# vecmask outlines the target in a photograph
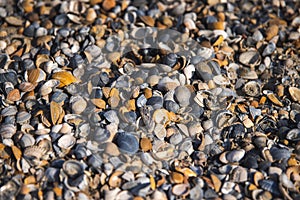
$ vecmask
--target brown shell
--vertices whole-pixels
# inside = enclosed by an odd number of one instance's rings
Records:
[[[57,103],[53,101],[50,104],[50,109],[51,119],[54,126],[58,121],[63,110],[60,104]]]
[[[70,72],[64,71],[59,71],[61,72],[56,72],[56,73],[52,75],[52,79],[53,78],[60,81],[60,83],[58,87],[60,87],[60,88],[71,84],[77,81],[77,80]]]

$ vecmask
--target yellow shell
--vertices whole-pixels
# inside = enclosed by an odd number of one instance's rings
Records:
[[[60,88],[71,84],[72,83],[76,82],[77,80],[70,72],[64,71],[59,71],[61,72],[57,72],[52,75],[52,78],[60,81],[60,83],[58,87],[60,87]]]

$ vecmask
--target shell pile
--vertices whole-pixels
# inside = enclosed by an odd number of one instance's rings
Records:
[[[145,0],[50,0],[42,1],[24,0],[18,1],[0,0],[0,199],[82,199],[132,199],[136,200],[157,199],[300,199],[300,1],[269,0],[262,2],[258,0],[208,0],[204,1],[176,0],[149,1]]]

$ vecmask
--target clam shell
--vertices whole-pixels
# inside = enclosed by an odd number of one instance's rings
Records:
[[[21,137],[20,141],[20,145],[24,148],[31,146],[33,146],[35,144],[35,140],[33,136],[30,134],[25,134]]]
[[[83,174],[84,172],[84,167],[79,161],[73,160],[68,160],[64,162],[62,168],[63,170],[69,178],[76,178]]]
[[[17,106],[10,106],[3,108],[1,111],[1,116],[5,117],[10,116],[16,115],[18,111],[16,107]]]
[[[122,153],[123,152],[129,154],[134,154],[138,151],[139,147],[139,143],[137,139],[132,133],[124,132],[118,132],[116,138],[116,143]]]
[[[26,157],[28,160],[32,160],[36,159],[39,160],[46,152],[47,151],[43,148],[36,146],[30,146],[25,149],[23,153],[25,159]]]
[[[69,134],[66,134],[59,138],[57,143],[60,148],[65,149],[70,149],[75,145],[76,139],[75,137]]]
[[[12,124],[2,124],[0,130],[0,134],[2,139],[7,139],[12,137],[16,132],[16,126],[15,126]]]
[[[31,114],[25,111],[22,111],[18,113],[17,116],[17,120],[16,118],[17,123],[23,123],[29,121],[31,117]]]

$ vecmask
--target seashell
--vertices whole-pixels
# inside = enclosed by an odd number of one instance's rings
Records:
[[[174,53],[170,53],[166,55],[163,59],[163,63],[171,67],[174,67],[177,62],[177,60],[178,56]]]
[[[38,69],[31,69],[25,72],[25,78],[27,77],[28,82],[32,83],[33,84],[37,82],[40,82],[46,79],[46,74],[42,69],[36,68]]]
[[[12,137],[16,132],[16,126],[15,126],[12,124],[2,124],[0,128],[0,134],[2,139],[7,139],[12,138]]]
[[[277,160],[282,161],[280,160],[285,160],[289,159],[291,154],[288,149],[282,148],[278,148],[273,146],[270,150],[270,152],[272,156],[273,160]]]
[[[289,92],[291,96],[294,101],[300,102],[300,89],[296,87],[289,87]]]
[[[41,92],[39,93],[43,96],[45,96],[51,93],[54,87],[55,88],[61,83],[57,80],[51,79],[52,80],[48,80],[46,83],[45,82],[42,86],[39,91]]]
[[[287,139],[293,141],[299,141],[300,139],[300,129],[292,129],[287,133],[286,138]]]
[[[88,160],[88,164],[95,168],[96,169],[102,168],[101,167],[103,163],[103,161],[100,155],[96,154],[92,154],[89,158]]]
[[[102,6],[104,10],[108,11],[115,7],[116,5],[116,4],[115,0],[105,0],[102,2]]]
[[[147,25],[151,27],[153,27],[155,24],[155,20],[150,16],[140,16],[141,21],[145,23]]]
[[[261,180],[260,179],[259,184],[261,188],[270,192],[275,195],[280,196],[280,192],[277,182],[273,181],[274,180],[270,180],[262,179],[264,180]]]
[[[158,124],[163,124],[163,125],[167,123],[169,120],[169,112],[167,110],[163,109],[157,109],[159,110],[155,110],[155,112],[153,114],[153,120]]]
[[[70,149],[75,145],[76,141],[75,137],[69,134],[66,134],[59,138],[57,143],[60,148],[65,149]]]
[[[172,182],[178,184],[179,183],[183,183],[184,179],[184,176],[180,173],[176,172],[172,172],[171,175]]]
[[[3,70],[0,74],[0,78],[1,82],[9,82],[13,84],[14,86],[17,85],[18,81],[17,74],[15,71],[11,70],[9,70],[5,71],[3,73]]]
[[[30,120],[31,116],[31,114],[25,111],[20,111],[22,112],[18,112],[16,119],[16,122],[22,124]]]
[[[209,175],[211,176],[211,180],[214,186],[214,190],[217,192],[219,192],[221,188],[222,184],[221,180],[218,178],[219,177],[214,174]]]
[[[140,146],[142,150],[142,151],[146,152],[152,150],[152,144],[150,139],[148,138],[142,138],[140,141]]]
[[[262,54],[262,56],[267,56],[272,54],[276,49],[276,44],[274,42],[270,42],[265,48]]]
[[[1,116],[3,117],[12,116],[16,115],[18,112],[17,108],[15,107],[17,106],[9,106],[4,108],[3,108],[1,112]]]
[[[148,99],[146,105],[150,105],[152,108],[156,110],[157,109],[159,109],[163,107],[163,98],[160,96],[152,96],[152,97]]]
[[[72,178],[76,178],[78,177],[84,173],[84,167],[82,163],[76,160],[68,160],[64,162],[62,166],[63,171],[65,172],[68,177],[74,179]]]
[[[278,106],[282,106],[281,107],[283,106],[282,101],[281,103],[277,97],[276,97],[274,93],[270,92],[268,92],[267,95],[268,99],[274,104]]]
[[[19,101],[21,98],[20,91],[18,89],[14,89],[10,91],[7,95],[7,100],[15,102],[13,101]]]
[[[170,142],[171,144],[176,145],[182,142],[183,138],[182,134],[178,132],[176,133],[174,133],[170,138]]]
[[[134,154],[138,151],[139,147],[139,143],[135,136],[131,133],[125,132],[118,132],[116,138],[116,143],[119,148],[121,152],[129,154]]]
[[[66,71],[59,71],[61,72],[57,72],[52,75],[52,78],[60,81],[60,83],[58,87],[60,87],[60,88],[71,84],[77,81],[75,77],[70,73]]]
[[[275,36],[278,34],[279,30],[279,29],[277,25],[273,25],[269,27],[266,31],[266,40],[269,41]]]
[[[162,141],[158,140],[159,141],[154,141],[153,146],[153,151],[152,155],[155,159],[160,160],[169,160],[175,157],[176,155],[176,153],[174,145],[166,143]]]
[[[17,147],[13,145],[12,147],[11,145],[11,149],[14,156],[17,160],[20,160],[22,155],[22,151]],[[24,154],[25,156],[25,152],[24,150]]]
[[[234,169],[233,168],[231,179],[232,177],[232,181],[237,183],[246,182],[248,178],[248,174],[246,169],[242,167],[239,166],[237,167]]]
[[[261,57],[259,53],[255,50],[249,50],[251,51],[247,51],[241,54],[240,54],[239,58],[239,62],[247,66],[255,66],[259,65],[261,61]]]
[[[86,108],[87,107],[87,103],[84,99],[84,98],[78,95],[79,96],[72,96],[70,99],[71,106],[73,113],[77,114],[81,114]]]
[[[35,144],[35,140],[33,136],[30,134],[24,134],[21,138],[19,142],[20,142],[21,147],[25,148],[31,146],[33,146]]]
[[[47,178],[47,182],[51,182],[50,183],[59,181],[59,176],[60,170],[56,168],[52,167],[48,167],[45,172],[45,177]]]
[[[213,30],[224,30],[225,28],[225,22],[217,21],[218,22],[208,23],[208,25],[207,23],[208,29]]]
[[[108,181],[108,184],[112,187],[120,187],[122,182],[122,180],[120,176],[124,173],[121,171],[115,171],[110,177]]]
[[[110,132],[106,129],[99,127],[98,127],[94,130],[96,131],[91,132],[90,135],[92,136],[93,140],[99,143],[102,143],[106,141],[110,138],[111,135]]]
[[[175,185],[174,185],[172,189],[172,193],[177,196],[184,196],[188,195],[189,191],[190,191],[189,186],[188,184],[177,184]]]
[[[217,127],[219,127],[219,128],[228,126],[229,122],[230,118],[231,120],[232,114],[230,111],[222,110],[224,111],[219,111],[219,113],[217,115],[215,119],[215,124],[216,122]]]
[[[35,89],[35,85],[29,82],[23,82],[19,85],[19,89],[24,92],[29,92]]]
[[[177,86],[181,85],[180,84],[178,80],[174,80],[168,77],[164,77],[161,79],[160,80],[158,84],[158,86],[157,86],[160,91],[167,91],[165,92],[172,90],[174,90]]]
[[[175,100],[179,103],[180,106],[184,107],[190,104],[189,100],[190,102],[191,93],[189,89],[187,87],[183,86],[180,86],[176,87],[174,95]]]
[[[86,21],[91,23],[94,22],[97,17],[97,13],[96,12],[93,8],[89,8],[87,11],[86,17]]]
[[[50,111],[52,123],[54,126],[57,122],[58,123],[59,120],[63,111],[63,109],[60,104],[57,103],[53,101],[50,104]]]
[[[25,148],[25,149],[23,153],[24,158],[26,158],[28,160],[36,160],[34,159],[38,160],[43,156],[45,155],[46,151],[46,150],[40,147],[36,146],[32,146]]]
[[[260,84],[256,81],[251,81],[247,82],[243,88],[243,90],[247,95],[255,97],[255,96],[259,96],[261,92],[261,88]]]
[[[17,17],[11,16],[7,16],[6,18],[5,16],[5,21],[9,24],[16,26],[22,26],[24,21],[21,19]]]
[[[213,79],[214,82],[219,85],[230,85],[230,82],[227,78],[222,75],[216,75],[218,76],[214,76]]]
[[[245,154],[245,150],[241,149],[237,150],[234,150],[230,152],[227,153],[226,158],[228,161],[229,162],[238,162],[243,158]]]
[[[224,194],[228,194],[233,191],[233,189],[235,185],[235,183],[227,181],[225,183],[224,181],[223,187],[222,185],[221,192]]]
[[[156,125],[153,131],[156,137],[161,140],[165,140],[164,139],[166,136],[166,130],[163,124],[156,124]]]

